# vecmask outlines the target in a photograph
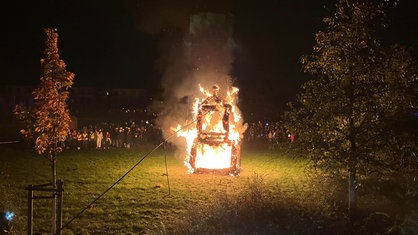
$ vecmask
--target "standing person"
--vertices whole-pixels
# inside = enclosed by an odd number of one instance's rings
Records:
[[[293,133],[289,135],[291,136],[289,137],[290,139],[291,144],[294,140],[295,138],[295,135]]]
[[[87,149],[88,147],[89,136],[87,132],[87,129],[85,128],[83,128],[82,137],[82,147],[83,149]]]
[[[123,127],[120,126],[119,128],[118,137],[117,135],[118,146],[119,148],[124,147],[124,131]]]
[[[109,132],[112,139],[110,140],[112,140],[111,143],[111,147],[116,147],[117,143],[116,139],[115,137],[117,136],[118,128],[113,126],[109,129]]]
[[[135,147],[139,145],[140,132],[139,134],[140,127],[136,128],[133,131],[133,144],[132,142],[133,146],[131,147]]]
[[[273,142],[273,133],[270,129],[268,132],[267,138],[269,143]]]
[[[101,148],[103,139],[103,133],[101,129],[100,128],[97,132],[96,130],[96,148],[99,149]]]
[[[113,137],[114,147],[119,148],[119,143],[118,139],[119,127],[116,127],[113,135],[112,135]]]
[[[96,132],[91,129],[89,135],[89,148],[94,148],[96,144]]]
[[[80,150],[82,145],[83,138],[82,137],[82,133],[79,131],[77,131],[77,143],[76,147],[77,145],[77,150]]]
[[[126,139],[125,137],[126,142],[125,140],[126,143],[125,147],[129,149],[130,147],[131,149],[132,141],[132,133],[130,128],[128,127],[125,135]]]
[[[111,135],[109,131],[106,131],[105,138],[105,144],[104,148],[110,149],[111,143],[112,145]]]
[[[76,149],[77,145],[77,131],[75,128],[71,133],[71,147],[72,149]]]

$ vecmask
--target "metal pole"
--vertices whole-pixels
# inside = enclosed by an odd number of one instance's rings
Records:
[[[28,208],[27,221],[28,219],[27,226],[27,233],[28,235],[32,235],[33,231],[33,189],[33,185],[29,185],[27,188],[28,192]]]
[[[168,189],[168,194],[170,195],[171,193],[170,184],[168,172],[167,160],[166,149],[166,141],[164,141],[164,145],[163,146],[165,158],[165,163],[166,173],[165,173],[167,181]]]

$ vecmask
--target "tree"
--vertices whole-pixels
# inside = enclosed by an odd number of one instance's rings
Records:
[[[35,89],[33,93],[36,104],[36,109],[34,113],[36,118],[35,129],[35,133],[37,133],[35,148],[39,154],[47,154],[52,159],[55,153],[62,150],[57,144],[66,138],[70,130],[69,125],[71,121],[67,103],[66,102],[69,96],[69,90],[73,83],[74,74],[70,72],[66,71],[66,64],[59,57],[57,44],[58,40],[58,34],[56,29],[45,29],[46,37],[45,44],[44,59],[41,59],[41,71],[42,75],[40,79],[40,85]]]
[[[357,177],[376,170],[390,172],[411,164],[412,152],[416,147],[411,135],[395,125],[400,119],[405,117],[413,109],[417,107],[416,98],[411,86],[418,81],[411,53],[404,47],[397,45],[387,47],[382,45],[376,35],[384,29],[385,17],[384,9],[388,5],[388,1],[375,2],[366,0],[358,1],[340,0],[336,5],[336,12],[329,17],[324,18],[325,30],[317,32],[312,54],[302,56],[303,69],[315,77],[302,85],[302,92],[298,95],[297,104],[291,104],[291,109],[286,115],[288,128],[298,134],[297,143],[307,150],[314,166],[324,169],[333,174],[344,175],[348,171],[348,212],[351,220],[356,206],[355,191]]]
[[[57,188],[56,181],[56,170],[55,166],[56,158],[56,153],[62,150],[58,143],[66,138],[70,131],[69,124],[71,120],[66,102],[69,95],[69,90],[73,83],[74,74],[70,72],[66,71],[66,64],[59,58],[57,42],[58,42],[58,34],[56,29],[44,29],[46,36],[44,54],[45,58],[41,60],[41,72],[40,85],[33,93],[36,104],[36,109],[34,113],[36,119],[35,128],[35,132],[37,136],[35,144],[35,148],[39,154],[46,154],[52,164],[52,182],[53,188]],[[55,224],[56,202],[56,198],[54,195],[53,212],[53,233],[56,232]]]
[[[27,130],[22,130],[21,133],[28,137],[33,136],[35,140],[35,149],[39,154],[44,156],[51,162],[52,172],[52,184],[54,189],[56,189],[56,170],[55,166],[56,160],[56,153],[63,151],[59,143],[65,140],[70,131],[69,125],[71,121],[67,103],[66,102],[69,96],[69,90],[73,83],[74,74],[66,70],[66,64],[59,58],[58,49],[58,34],[56,29],[43,29],[46,35],[45,42],[45,47],[44,54],[45,58],[41,59],[41,73],[40,84],[33,92],[36,107],[32,111],[20,112],[25,108],[19,107],[15,108],[15,113],[18,117],[27,121],[29,125]],[[53,213],[53,221],[55,221],[56,205],[56,199],[54,194]],[[55,223],[53,223],[53,234],[56,230]],[[25,116],[19,116],[23,113],[30,114]]]

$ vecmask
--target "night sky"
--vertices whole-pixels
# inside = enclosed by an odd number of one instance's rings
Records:
[[[44,47],[44,33],[42,29],[46,27],[54,27],[58,29],[59,37],[58,47],[61,58],[66,62],[68,70],[76,74],[74,86],[133,88],[144,88],[153,93],[158,92],[164,68],[159,62],[164,55],[164,48],[181,39],[188,29],[188,20],[190,15],[201,12],[211,12],[232,14],[234,18],[233,35],[236,45],[231,74],[235,84],[241,89],[240,94],[244,111],[250,112],[281,111],[285,103],[295,98],[300,86],[309,76],[301,72],[300,56],[311,52],[315,33],[323,27],[322,18],[332,13],[335,1],[323,0],[232,1],[220,0],[205,1],[135,0],[107,1],[76,0],[72,1],[44,0],[40,1],[9,1],[1,5],[1,58],[0,67],[2,71],[0,85],[36,85],[39,81],[39,64]],[[384,39],[390,42],[399,42],[408,46],[418,47],[418,0],[400,0],[398,7],[389,12],[389,27]],[[256,109],[257,104],[264,104],[264,111]]]

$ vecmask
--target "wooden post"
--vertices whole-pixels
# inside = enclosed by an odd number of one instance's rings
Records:
[[[52,197],[53,195],[52,210],[52,234],[56,234],[57,232],[57,226],[56,228],[57,220],[57,195],[56,191],[54,191],[53,192]],[[52,176],[52,188],[55,190],[57,189],[56,172],[56,160],[55,151],[56,150],[52,151],[51,158]]]
[[[27,227],[27,231],[28,235],[32,235],[33,231],[33,185],[29,185],[27,188],[28,192],[28,208],[27,221],[28,219]]]
[[[62,231],[62,217],[63,199],[63,182],[62,180],[58,180],[58,187],[57,191],[58,195],[58,210],[57,223],[57,227],[56,225],[57,230],[56,234],[59,235],[61,235]]]
[[[165,162],[166,173],[165,173],[167,181],[168,189],[168,194],[170,195],[171,193],[170,184],[168,172],[167,158],[166,151],[166,144],[165,140],[163,146],[164,150]]]
[[[28,190],[28,200],[27,229],[27,233],[28,235],[32,235],[33,231],[33,200],[38,199],[53,199],[56,197],[57,193],[57,189],[47,187],[52,186],[52,185],[53,184],[49,183],[48,184],[36,185],[29,185],[24,189]],[[36,191],[43,192],[53,192],[53,196],[47,196],[43,195],[39,196],[34,195],[34,191],[35,193]],[[54,222],[54,227],[56,226],[57,222]]]

